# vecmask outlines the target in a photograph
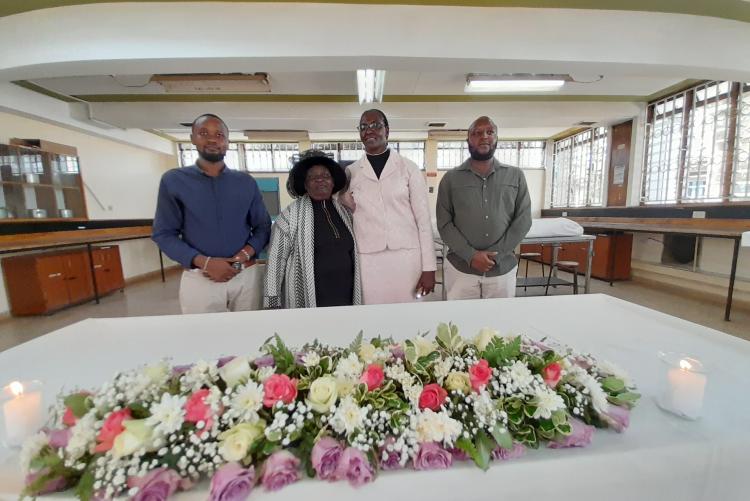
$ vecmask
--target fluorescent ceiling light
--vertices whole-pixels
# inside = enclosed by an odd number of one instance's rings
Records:
[[[553,92],[562,88],[566,82],[571,80],[568,75],[532,75],[528,74],[516,75],[483,75],[469,74],[467,77],[465,92],[484,93],[511,93],[534,92]]]
[[[385,77],[385,70],[362,69],[357,71],[357,79],[359,102],[360,104],[365,103],[382,102]]]
[[[153,75],[151,81],[159,82],[167,93],[197,94],[270,93],[270,85],[267,73],[256,73],[254,74],[187,74]]]

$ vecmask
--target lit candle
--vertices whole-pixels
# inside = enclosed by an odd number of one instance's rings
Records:
[[[5,427],[5,436],[8,447],[17,447],[23,444],[24,440],[38,431],[42,423],[42,397],[38,382],[24,384],[18,381],[14,381],[3,389],[5,400],[3,404],[3,411]]]
[[[679,360],[678,367],[671,368],[668,373],[668,388],[667,403],[673,412],[688,418],[694,419],[699,417],[701,413],[706,383],[706,375],[701,372],[703,368],[699,361],[687,358]]]

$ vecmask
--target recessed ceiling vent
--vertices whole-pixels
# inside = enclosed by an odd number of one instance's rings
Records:
[[[580,122],[573,124],[576,126],[580,126],[587,127],[595,125],[598,122],[592,121],[580,121]]]
[[[426,125],[431,128],[442,128],[446,127],[447,123],[445,122],[427,122]]]
[[[240,73],[232,74],[177,74],[153,75],[151,81],[159,83],[167,93],[186,94],[223,94],[264,93],[270,93],[270,83],[267,73],[244,74]]]

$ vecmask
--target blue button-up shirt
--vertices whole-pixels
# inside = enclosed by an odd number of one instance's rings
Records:
[[[169,170],[161,177],[156,212],[153,225],[152,238],[165,254],[186,268],[191,268],[194,257],[200,254],[213,257],[233,257],[247,244],[251,244],[258,255],[266,247],[270,236],[271,219],[263,203],[261,193],[254,178],[246,173],[232,170],[225,167],[217,177],[207,176],[197,165]]]

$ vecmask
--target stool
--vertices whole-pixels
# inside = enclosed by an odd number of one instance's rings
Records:
[[[526,260],[525,276],[526,280],[528,277],[528,273],[529,261],[535,258],[539,258],[539,261],[542,267],[542,277],[546,276],[545,275],[544,268],[544,263],[541,259],[542,254],[538,252],[527,252],[523,253],[519,253],[518,258],[518,265],[517,276],[520,269],[520,262],[522,258]],[[527,286],[524,284],[524,291],[527,291]]]
[[[564,270],[569,272],[573,274],[573,288],[574,294],[578,294],[578,285],[577,276],[579,263],[576,261],[558,261],[552,265],[551,265],[545,290],[545,296],[548,294],[548,290],[550,285],[550,281],[553,274],[555,268]]]

